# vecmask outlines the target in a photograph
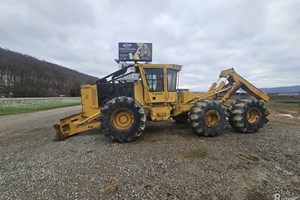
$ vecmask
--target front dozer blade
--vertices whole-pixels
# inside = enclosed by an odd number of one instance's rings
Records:
[[[56,131],[56,136],[54,140],[56,141],[60,141],[79,133],[100,127],[100,116],[101,110],[98,105],[98,101],[97,86],[95,83],[94,85],[85,85],[81,86],[81,96],[82,112],[75,114],[69,116],[62,119],[60,119],[60,123],[53,125]]]
[[[54,141],[60,141],[66,139],[67,136],[63,134],[60,128],[60,125],[57,124],[53,125],[53,126],[57,132],[56,131],[56,135]]]
[[[67,117],[60,120],[60,124],[57,124],[53,125],[53,126],[56,131],[56,136],[54,140],[55,141],[60,141],[79,133],[82,132],[100,127],[100,119],[99,121],[100,113],[100,109],[91,109],[90,112],[84,112],[72,115]],[[86,114],[87,115],[89,116],[87,118]]]

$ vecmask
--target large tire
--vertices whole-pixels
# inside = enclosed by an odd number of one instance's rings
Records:
[[[172,119],[176,121],[176,123],[188,123],[188,113],[186,112],[187,113],[183,113],[177,116],[173,116]]]
[[[205,100],[197,102],[196,102],[193,107],[191,107],[190,111],[188,114],[188,120],[191,127],[197,134],[210,137],[218,135],[222,132],[225,126],[226,120],[226,113],[224,108],[218,101],[212,100]]]
[[[105,104],[101,111],[101,125],[102,129],[105,133],[105,135],[113,141],[120,142],[129,142],[135,139],[140,136],[145,127],[146,117],[145,110],[137,101],[130,97],[120,96],[122,97],[117,97],[112,99]]]
[[[263,103],[263,102],[257,100],[247,99],[239,99],[234,103],[232,103],[229,110],[228,111],[229,123],[232,127],[233,128],[239,132],[244,133],[254,133],[264,126],[264,124],[268,122],[267,116],[268,114],[267,110]]]

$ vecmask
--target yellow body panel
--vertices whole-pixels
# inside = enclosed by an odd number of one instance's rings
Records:
[[[174,102],[177,102],[177,92],[168,92],[168,102],[172,102],[170,103]]]
[[[144,97],[143,88],[142,84],[139,82],[135,82],[134,85],[134,96],[137,101],[142,105],[144,106],[145,105],[145,101]]]
[[[94,113],[99,111],[98,102],[98,98],[97,85],[85,85],[81,86],[81,96],[82,110],[84,115],[89,116],[93,115]]]
[[[178,103],[173,106],[172,116],[177,116],[183,113],[184,112],[188,112],[190,109],[194,104],[194,102],[192,103]]]
[[[172,109],[171,107],[165,106],[161,106],[157,107],[151,107],[150,114],[151,120],[154,121],[164,121],[169,119],[170,117],[170,112]]]
[[[150,102],[153,103],[161,103],[166,101],[165,94],[165,92],[149,92]]]
[[[179,92],[178,95],[178,102],[181,103],[186,103],[195,99],[196,98],[201,98],[201,96],[206,94],[207,93],[192,92],[186,91],[182,91],[184,92]]]

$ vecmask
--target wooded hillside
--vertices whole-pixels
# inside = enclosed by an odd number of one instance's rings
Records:
[[[94,77],[54,64],[44,61],[39,60],[30,56],[7,50],[0,48],[0,96],[27,97],[46,97],[63,95],[70,96],[80,96],[80,86],[84,84],[93,84],[98,78]]]

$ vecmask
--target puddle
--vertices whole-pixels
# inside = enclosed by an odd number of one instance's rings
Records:
[[[276,116],[280,116],[289,118],[293,119],[294,117],[290,114],[276,114]]]

